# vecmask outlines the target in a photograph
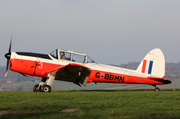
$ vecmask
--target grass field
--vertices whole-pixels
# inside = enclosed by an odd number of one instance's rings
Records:
[[[146,91],[144,90],[84,90],[78,91],[80,90],[62,91],[53,91],[50,93],[35,93],[31,91],[0,91],[0,111],[9,111],[8,114],[3,114],[0,118],[5,119],[19,119],[23,118],[30,119],[38,118],[42,119],[73,118],[87,118],[91,119],[95,118],[99,119],[120,118],[147,119],[179,119],[180,117],[180,89],[176,89],[176,91],[172,91],[172,89],[164,89],[158,92],[151,90]],[[78,111],[67,113],[59,112],[63,109],[78,109]]]

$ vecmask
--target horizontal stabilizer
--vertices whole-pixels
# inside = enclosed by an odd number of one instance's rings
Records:
[[[155,77],[148,77],[149,79],[154,80],[167,80],[167,78],[163,78]]]
[[[168,84],[173,83],[169,80],[166,79],[168,78],[164,78],[154,77],[147,77],[150,79],[155,81],[162,82],[164,84]]]

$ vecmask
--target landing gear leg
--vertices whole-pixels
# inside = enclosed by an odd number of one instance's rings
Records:
[[[41,91],[44,92],[51,92],[51,87],[54,81],[55,77],[51,75],[48,75],[49,79],[46,85],[45,83],[41,88]]]
[[[151,85],[155,87],[155,91],[160,91],[160,88],[156,87],[156,85]]]

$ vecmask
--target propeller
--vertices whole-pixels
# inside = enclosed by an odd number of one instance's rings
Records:
[[[11,36],[10,46],[9,44],[9,49],[8,53],[5,54],[5,56],[7,60],[6,68],[5,79],[8,73],[9,63],[11,56],[11,46],[12,42],[12,38]]]

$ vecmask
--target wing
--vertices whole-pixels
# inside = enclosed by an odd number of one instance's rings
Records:
[[[62,66],[56,69],[55,69],[48,74],[55,76],[55,80],[60,80],[65,81],[72,82],[80,86],[82,86],[78,83],[80,83],[84,86],[86,87],[88,79],[87,77],[90,75],[91,71],[89,68],[82,65],[76,64],[71,64],[73,63],[66,65],[62,67]]]

